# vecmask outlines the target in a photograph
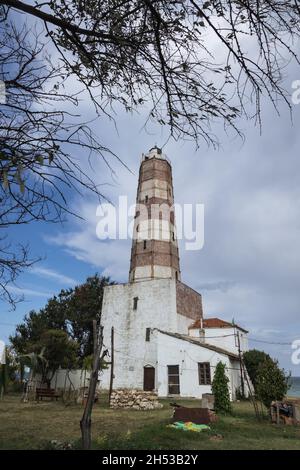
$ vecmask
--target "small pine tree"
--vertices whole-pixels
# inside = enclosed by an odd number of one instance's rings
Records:
[[[217,413],[224,414],[231,413],[231,407],[229,391],[228,384],[229,380],[226,374],[225,369],[225,365],[220,361],[217,365],[215,370],[214,377],[212,384],[212,392],[214,396],[215,402],[214,408]]]

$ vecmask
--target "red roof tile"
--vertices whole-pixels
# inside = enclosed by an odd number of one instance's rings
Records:
[[[203,319],[203,328],[227,328],[234,327],[238,328],[243,331],[248,332],[248,331],[233,323],[228,322],[220,319],[218,318],[206,318],[208,319]],[[190,329],[201,328],[201,323],[200,319],[198,319],[188,328]]]

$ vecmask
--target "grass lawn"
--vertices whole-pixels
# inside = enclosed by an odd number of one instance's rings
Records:
[[[165,407],[161,410],[147,411],[110,410],[103,400],[98,404],[94,406],[92,425],[93,448],[102,449],[201,449],[300,449],[300,427],[271,425],[267,420],[258,423],[255,418],[251,404],[247,402],[234,403],[232,416],[221,417],[217,423],[211,425],[211,431],[207,431],[200,434],[172,429],[166,427],[172,415],[172,409],[169,405],[169,400],[161,400]],[[78,405],[65,405],[60,401],[56,402],[46,401],[40,402],[20,403],[20,396],[6,396],[0,403],[0,449],[37,449],[46,448],[50,440],[68,441],[78,446],[80,441],[79,423],[82,413],[82,407]],[[179,400],[183,405],[199,406],[199,402],[184,400]]]

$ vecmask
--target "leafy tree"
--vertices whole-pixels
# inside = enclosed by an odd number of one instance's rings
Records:
[[[59,328],[66,331],[64,320],[62,317],[62,323],[60,328],[49,314],[48,316],[48,311],[47,307],[51,301],[52,306],[54,302],[57,302],[57,306],[59,307],[59,303],[56,297],[54,298],[50,300],[44,309],[42,309],[38,312],[31,310],[24,318],[23,323],[17,325],[15,334],[10,336],[10,341],[14,349],[18,355],[25,354],[31,352],[30,347],[38,342],[40,338],[44,331],[48,329]],[[53,315],[53,309],[52,312]]]
[[[92,354],[93,348],[93,340],[92,323],[93,319],[100,321],[104,286],[114,283],[107,277],[102,277],[97,274],[94,276],[89,277],[85,283],[68,290],[62,290],[59,294],[48,301],[45,307],[38,312],[32,311],[24,317],[24,322],[20,324],[16,327],[16,333],[10,337],[11,344],[18,355],[25,354],[34,351],[41,350],[42,346],[40,340],[46,330],[56,330],[64,332],[78,345],[77,353],[80,366],[84,358]]]
[[[95,319],[99,323],[101,316],[101,310],[103,297],[104,287],[110,284],[115,284],[107,277],[101,277],[97,276],[89,277],[85,283],[68,292],[65,292],[63,296],[63,303],[65,310],[65,314],[68,331],[71,337],[79,343],[80,347],[79,354],[81,358],[91,355],[93,352],[93,329],[92,320]]]
[[[219,145],[213,126],[217,121],[241,135],[236,123],[239,116],[254,117],[261,126],[261,97],[269,97],[277,112],[280,99],[290,107],[290,93],[282,86],[282,71],[289,60],[299,64],[299,52],[297,46],[300,34],[300,9],[297,1],[291,0],[248,1],[244,0],[100,0],[52,0],[48,2],[13,0],[2,0],[0,6],[0,78],[6,87],[6,102],[0,106],[0,197],[1,201],[0,224],[1,229],[34,221],[61,221],[66,213],[72,212],[67,202],[70,190],[88,191],[102,198],[101,185],[90,176],[89,165],[93,167],[99,160],[111,167],[111,157],[117,157],[94,134],[89,123],[83,123],[78,107],[81,98],[88,97],[97,117],[108,116],[114,122],[122,110],[129,112],[147,112],[146,124],[153,122],[165,127],[173,139],[186,138],[197,143]],[[15,305],[18,298],[13,296],[9,286],[23,270],[32,264],[27,247],[15,247],[8,238],[0,241],[0,296]]]
[[[226,373],[226,368],[225,364],[220,361],[216,367],[212,384],[212,392],[214,395],[215,403],[214,407],[216,412],[222,414],[231,413],[231,406],[229,390],[228,384],[229,380]]]
[[[30,367],[30,375],[29,382],[32,381],[35,376],[38,372],[43,373],[43,371],[46,367],[46,359],[44,355],[44,347],[43,349],[38,351],[39,352],[34,352],[34,351],[23,354],[19,357],[20,364],[22,369],[26,366]]]
[[[259,365],[256,380],[256,393],[259,400],[268,408],[270,408],[271,402],[274,400],[282,400],[286,394],[288,390],[289,386],[289,380],[290,376],[285,373],[284,369],[280,369],[277,361],[271,359],[267,359]]]
[[[21,23],[17,27],[9,16],[4,15],[3,6],[0,4],[0,81],[5,83],[5,100],[0,96],[0,227],[1,231],[0,244],[0,298],[7,300],[14,308],[17,301],[22,300],[24,296],[16,295],[11,291],[10,286],[22,271],[40,259],[30,257],[29,246],[20,244],[16,246],[9,237],[9,229],[36,221],[59,222],[63,220],[66,214],[73,214],[67,203],[71,191],[75,190],[79,193],[90,192],[100,198],[102,189],[91,179],[89,167],[102,160],[105,149],[98,141],[89,126],[85,124],[81,116],[73,117],[72,108],[78,107],[78,94],[66,86],[63,66],[57,62],[52,62],[42,33]],[[107,150],[106,160],[112,154]],[[80,159],[76,158],[79,152]]]
[[[67,333],[61,330],[46,330],[42,335],[39,341],[32,345],[35,351],[44,351],[44,355],[45,361],[40,364],[39,370],[42,375],[42,382],[47,383],[49,387],[55,373],[60,366],[66,369],[70,369],[75,368],[78,362],[78,350],[79,346],[78,343],[70,338]]]
[[[243,353],[243,358],[246,368],[247,372],[252,383],[255,391],[256,391],[256,385],[258,373],[259,366],[264,362],[271,359],[272,358],[268,354],[263,351],[262,351],[254,349],[250,350]]]
[[[3,355],[5,359],[5,364],[0,364],[0,397],[1,395],[1,391],[6,391],[9,386],[16,381],[16,375],[18,371],[18,366],[15,355],[10,347],[5,346]]]

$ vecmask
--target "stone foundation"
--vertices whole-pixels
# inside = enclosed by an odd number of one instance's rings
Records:
[[[158,402],[158,398],[157,393],[150,391],[144,391],[133,389],[117,389],[112,392],[111,396],[110,407],[114,409],[121,408],[125,409],[144,410],[148,410],[159,409],[164,406]]]

